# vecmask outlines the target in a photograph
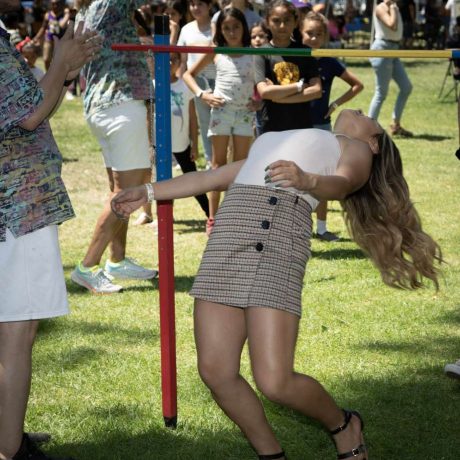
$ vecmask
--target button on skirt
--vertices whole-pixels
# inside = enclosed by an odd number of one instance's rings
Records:
[[[234,184],[229,188],[216,216],[215,223],[212,231],[190,294],[196,298],[239,308],[256,307],[265,307],[283,310],[301,316],[301,296],[306,264],[311,254],[310,245],[312,223],[311,218],[311,206],[304,200],[288,191],[261,186]]]

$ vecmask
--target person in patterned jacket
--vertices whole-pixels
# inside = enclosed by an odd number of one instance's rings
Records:
[[[67,297],[57,234],[57,225],[73,217],[74,213],[61,177],[62,158],[53,136],[48,119],[54,113],[66,91],[66,86],[78,73],[81,67],[92,59],[101,45],[94,32],[83,32],[83,23],[75,29],[70,22],[66,34],[55,42],[56,47],[53,61],[46,75],[37,83],[25,60],[10,43],[8,33],[0,27],[0,459],[49,459],[31,441],[23,431],[31,380],[31,358],[33,344],[40,319],[56,317],[68,313]],[[20,0],[0,0],[0,14],[20,8]]]

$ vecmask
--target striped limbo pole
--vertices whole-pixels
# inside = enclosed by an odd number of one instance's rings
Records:
[[[173,233],[173,208],[172,201],[158,201],[157,206],[158,229],[159,292],[160,312],[161,373],[162,401],[162,407],[164,422],[167,427],[175,428],[177,423],[177,388],[176,365],[175,318],[174,256]],[[155,88],[156,172],[158,181],[166,180],[172,178],[171,137],[171,113],[169,55],[163,53],[155,58]],[[160,46],[169,43],[169,17],[165,15],[155,15],[155,44]]]
[[[366,50],[344,49],[321,49],[299,48],[260,48],[238,47],[233,48],[227,47],[195,46],[155,45],[125,44],[113,44],[112,49],[120,51],[131,51],[146,52],[150,50],[156,53],[164,53],[177,52],[181,53],[243,55],[267,55],[327,57],[362,58],[376,57],[395,58],[405,58],[426,59],[447,58],[460,59],[460,49],[432,50]]]
[[[271,55],[294,56],[366,58],[371,57],[432,59],[437,58],[460,58],[460,50],[373,50],[286,48],[256,48],[240,47],[236,48],[201,46],[181,46],[169,45],[169,16],[155,16],[155,45],[127,44],[112,44],[112,50],[132,52],[146,52],[150,51],[161,54],[155,61],[156,86],[155,90],[156,136],[157,180],[165,180],[172,177],[171,156],[171,137],[169,57],[166,53],[174,52],[204,54]],[[175,317],[173,240],[173,225],[172,202],[157,202],[158,221],[159,279],[160,313],[162,404],[165,426],[175,428],[177,423],[177,390],[176,367]]]

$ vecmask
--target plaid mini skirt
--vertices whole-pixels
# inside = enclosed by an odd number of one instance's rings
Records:
[[[312,222],[311,217],[312,207],[304,200],[289,191],[254,185],[233,184],[228,190],[215,218],[215,224],[212,231],[190,294],[196,298],[239,308],[256,307],[265,307],[279,309],[301,316],[301,297],[306,264],[311,255],[310,244]]]

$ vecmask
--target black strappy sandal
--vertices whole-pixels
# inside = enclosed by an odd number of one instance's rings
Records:
[[[359,412],[342,409],[345,417],[344,423],[335,429],[334,429],[329,432],[331,436],[333,436],[343,431],[347,428],[352,417],[354,415],[359,419],[361,426],[361,433],[364,428],[364,423],[362,418]],[[349,458],[356,457],[367,452],[367,448],[366,448],[365,444],[361,444],[356,448],[355,448],[350,451],[343,453],[337,453],[337,459],[340,460]]]
[[[287,456],[286,458],[284,451],[282,451],[280,452],[275,454],[263,455],[258,455],[259,460],[271,460],[280,459],[284,457],[285,459],[286,460],[287,460]]]

